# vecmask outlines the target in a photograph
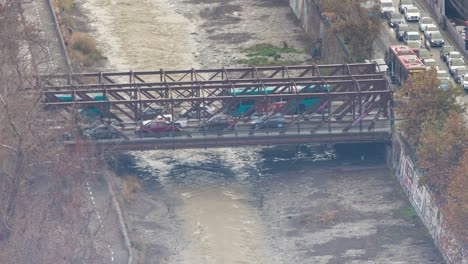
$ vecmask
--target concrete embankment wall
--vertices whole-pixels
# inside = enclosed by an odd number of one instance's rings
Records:
[[[292,10],[301,23],[303,28],[310,39],[311,49],[316,49],[318,53],[318,59],[325,63],[343,63],[346,59],[349,53],[337,35],[332,31],[331,26],[326,17],[322,13],[314,0],[289,0]]]
[[[421,176],[421,172],[417,167],[412,149],[407,143],[399,134],[395,133],[392,140],[392,144],[387,151],[387,162],[389,166],[393,171],[412,205],[419,217],[426,227],[447,263],[452,264],[468,264],[468,250],[455,242],[451,237],[450,233],[444,228],[442,215],[439,207],[435,201],[435,197],[426,186],[418,187],[418,182]]]

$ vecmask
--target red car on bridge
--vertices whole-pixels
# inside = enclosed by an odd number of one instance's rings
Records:
[[[166,121],[164,120],[155,119],[144,123],[136,128],[135,133],[136,134],[140,136],[154,136],[159,137],[164,136],[168,136],[174,133],[178,133],[182,132],[182,128],[181,128],[180,124],[175,123]]]

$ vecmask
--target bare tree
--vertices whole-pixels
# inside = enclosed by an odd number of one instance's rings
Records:
[[[0,194],[0,263],[103,263],[103,254],[107,253],[96,235],[99,230],[99,224],[96,220],[94,211],[85,192],[85,184],[95,180],[102,170],[102,160],[98,159],[96,152],[93,148],[79,142],[73,146],[67,146],[60,137],[69,129],[70,120],[54,112],[45,110],[42,106],[42,85],[36,76],[38,64],[43,62],[44,56],[36,56],[35,52],[43,50],[36,30],[22,19],[21,0],[7,0],[0,3]]]

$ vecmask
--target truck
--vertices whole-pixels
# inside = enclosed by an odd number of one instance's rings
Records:
[[[388,19],[392,17],[392,16],[395,12],[395,9],[392,0],[380,0],[380,12],[382,16],[383,17]]]

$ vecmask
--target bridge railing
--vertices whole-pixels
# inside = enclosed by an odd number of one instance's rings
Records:
[[[186,81],[192,82],[213,81],[241,79],[257,79],[280,78],[312,77],[319,76],[352,75],[373,74],[378,73],[375,68],[375,64],[363,63],[356,63],[352,64],[309,65],[285,66],[248,67],[232,68],[204,69],[171,70],[143,71],[113,72],[77,73],[41,76],[41,80],[47,83],[58,82],[64,85],[98,84],[135,83],[144,83],[153,82],[168,83]]]

